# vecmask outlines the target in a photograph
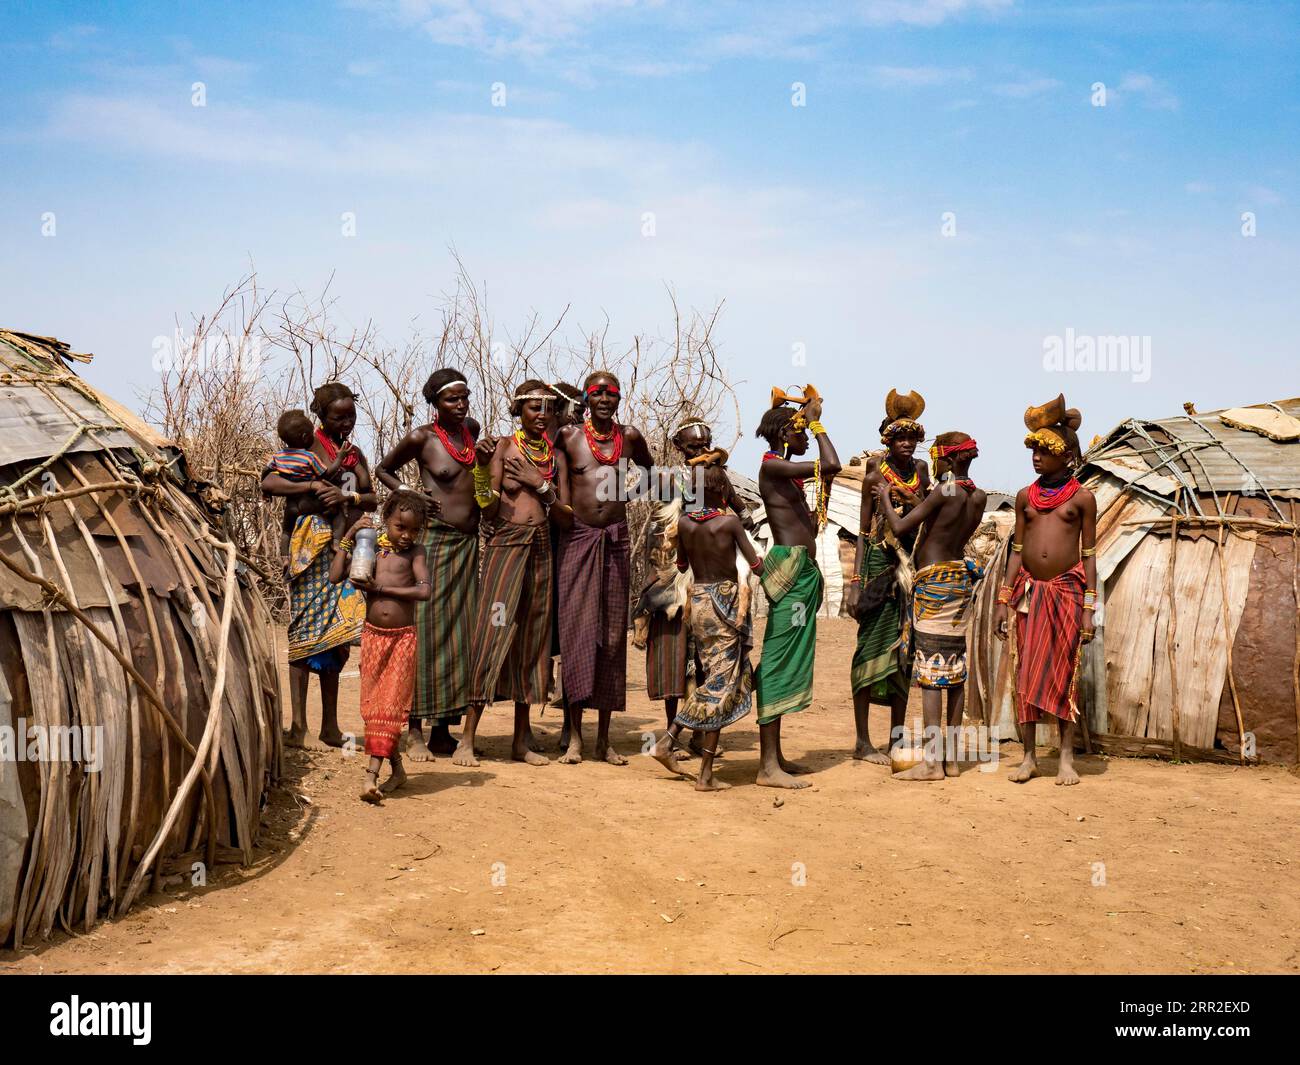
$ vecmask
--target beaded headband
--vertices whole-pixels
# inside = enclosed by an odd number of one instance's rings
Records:
[[[459,379],[453,379],[436,390],[435,394],[440,394],[448,388],[458,385],[464,385],[468,388],[467,382]]]
[[[887,426],[881,434],[881,443],[888,444],[896,437],[904,435],[914,436],[922,440],[925,435],[924,427],[918,422],[908,418],[899,418]]]
[[[1068,446],[1064,438],[1049,428],[1040,428],[1028,434],[1024,439],[1025,446],[1031,449],[1038,446],[1042,446],[1054,455],[1061,455],[1066,452]]]
[[[939,458],[976,449],[977,443],[973,438],[960,443],[948,445],[933,445],[930,449],[931,461],[937,465]]]

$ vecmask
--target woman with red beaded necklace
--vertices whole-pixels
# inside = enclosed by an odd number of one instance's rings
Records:
[[[1006,575],[998,596],[994,620],[997,637],[1007,639],[1009,610],[1016,609],[1015,644],[1019,654],[1015,690],[1025,756],[1022,765],[1011,773],[1011,782],[1024,783],[1039,774],[1036,756],[1036,726],[1045,713],[1057,718],[1060,751],[1056,783],[1069,786],[1080,782],[1072,761],[1077,717],[1076,691],[1082,648],[1094,636],[1093,617],[1096,595],[1096,499],[1071,473],[1081,456],[1076,431],[1082,421],[1078,410],[1066,409],[1063,394],[1051,402],[1025,411],[1026,447],[1030,447],[1037,481],[1017,493],[1016,524],[1009,551]]]
[[[621,398],[618,379],[610,372],[601,371],[591,374],[583,384],[590,417],[561,431],[556,442],[556,453],[563,458],[565,474],[560,480],[560,501],[570,508],[572,521],[562,535],[559,573],[561,666],[569,723],[569,746],[560,760],[569,765],[583,760],[581,718],[584,707],[593,706],[599,710],[596,757],[621,766],[627,760],[615,751],[608,737],[611,713],[626,709],[626,654],[630,572],[627,496],[623,482],[629,462],[647,472],[653,464],[646,441],[638,429],[614,421]]]
[[[422,489],[431,514],[422,536],[433,593],[432,601],[416,603],[415,621],[418,643],[415,695],[409,725],[408,757],[413,761],[428,761],[434,753],[451,754],[456,747],[448,726],[459,723],[469,702],[471,635],[477,589],[479,509],[475,502],[473,474],[476,464],[489,464],[495,443],[489,438],[480,439],[480,425],[469,416],[470,392],[465,375],[453,368],[437,369],[426,381],[422,394],[434,413],[431,422],[413,429],[394,446],[376,468],[377,479],[392,491],[401,486],[398,473],[411,462],[417,463]],[[432,728],[427,746],[422,735],[422,723],[428,719]]]

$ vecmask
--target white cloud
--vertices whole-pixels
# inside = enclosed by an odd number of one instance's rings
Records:
[[[1141,101],[1146,108],[1154,110],[1178,110],[1179,101],[1176,95],[1161,82],[1149,74],[1137,72],[1131,72],[1124,75],[1115,94],[1121,101],[1128,94]]]
[[[1031,77],[1015,81],[1002,83],[994,86],[992,90],[997,95],[1012,98],[1029,98],[1053,91],[1063,84],[1055,78],[1045,77]]]
[[[968,68],[943,68],[931,66],[877,66],[873,68],[874,79],[880,84],[891,87],[929,87],[969,81],[973,75]]]

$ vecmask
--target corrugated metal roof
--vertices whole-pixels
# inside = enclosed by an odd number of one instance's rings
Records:
[[[1178,474],[1201,493],[1252,493],[1261,489],[1291,498],[1300,491],[1300,442],[1278,442],[1251,431],[1227,426],[1220,421],[1217,410],[1156,420],[1132,419],[1121,424],[1085,455],[1085,463],[1092,459],[1134,453],[1150,467],[1162,467],[1161,472]],[[1251,405],[1257,408],[1277,408],[1292,416],[1300,418],[1300,397]],[[1142,437],[1143,430],[1152,437],[1156,447]],[[1145,478],[1142,486],[1151,486],[1156,478]]]
[[[147,445],[159,448],[167,445],[163,438],[132,413],[91,388],[64,365],[63,356],[87,362],[89,357],[66,353],[64,346],[53,340],[0,329],[0,466],[41,460],[57,452],[72,453]]]

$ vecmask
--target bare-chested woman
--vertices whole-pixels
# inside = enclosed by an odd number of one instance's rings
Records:
[[[886,399],[886,418],[880,425],[881,441],[888,449],[883,457],[874,453],[867,461],[863,485],[854,572],[846,604],[860,626],[851,670],[856,738],[853,758],[888,766],[890,756],[871,742],[869,731],[870,705],[887,704],[891,711],[890,748],[898,741],[905,719],[910,677],[910,663],[899,650],[906,603],[896,579],[897,544],[910,553],[918,533],[914,527],[890,544],[876,491],[882,483],[889,487],[890,508],[903,517],[931,492],[930,471],[925,461],[914,457],[915,449],[926,433],[917,420],[924,409],[924,399],[914,391],[902,397],[893,389]]]
[[[555,449],[561,462],[560,502],[571,509],[571,526],[562,534],[559,577],[561,665],[570,726],[569,746],[560,761],[569,765],[583,760],[581,721],[583,708],[593,705],[600,711],[595,756],[612,764],[625,765],[627,760],[614,749],[608,737],[612,712],[626,709],[626,655],[629,594],[629,537],[625,480],[630,463],[647,472],[653,463],[645,439],[638,429],[614,421],[621,397],[618,379],[606,370],[591,374],[583,384],[589,416],[584,423],[561,430]]]
[[[1063,395],[1047,404],[1027,410],[1024,421],[1030,431],[1025,439],[1038,479],[1016,495],[1016,521],[1004,583],[998,594],[994,629],[1000,639],[1006,639],[1009,609],[1016,609],[1017,679],[1018,716],[1025,752],[1024,762],[1010,775],[1010,781],[1023,784],[1039,774],[1036,753],[1036,726],[1046,712],[1057,719],[1060,749],[1056,784],[1073,785],[1080,781],[1073,764],[1075,730],[1078,714],[1076,695],[1079,661],[1083,646],[1094,637],[1093,617],[1096,598],[1096,499],[1071,473],[1081,454],[1075,431],[1082,422],[1078,410],[1066,409]]]
[[[469,416],[470,392],[465,376],[453,368],[435,370],[423,387],[423,396],[434,412],[432,421],[409,432],[375,468],[378,480],[394,491],[401,486],[397,473],[410,462],[417,462],[423,491],[431,514],[422,539],[433,593],[429,602],[417,601],[414,608],[418,647],[414,702],[409,722],[408,758],[417,762],[429,760],[433,753],[450,754],[456,749],[448,727],[459,723],[469,702],[471,641],[477,595],[480,509],[475,502],[473,472],[480,451],[486,464],[489,460],[496,442],[479,439],[480,425]],[[432,724],[427,747],[420,730],[425,719]]]
[[[553,583],[548,516],[557,503],[554,483],[563,473],[563,458],[544,435],[553,395],[543,381],[527,380],[514,393],[511,414],[520,419],[520,430],[498,439],[487,462],[481,450],[475,472],[475,499],[487,527],[473,634],[470,700],[462,735],[452,759],[455,765],[478,766],[474,749],[477,727],[486,704],[500,695],[514,702],[513,759],[532,765],[547,766],[549,759],[531,748],[530,705],[546,700],[550,684],[551,602]]]
[[[876,485],[878,506],[893,532],[900,539],[924,526],[926,531],[913,556],[918,570],[913,578],[911,610],[912,678],[923,690],[924,762],[898,775],[895,779],[932,781],[959,774],[955,730],[961,725],[967,672],[966,637],[976,581],[983,571],[965,556],[965,546],[982,520],[986,496],[969,477],[970,463],[979,455],[975,440],[962,432],[939,434],[931,451],[941,482],[903,518],[895,512],[886,483]],[[941,730],[943,693],[947,693],[947,731]]]
[[[288,574],[290,586],[289,659],[292,724],[283,741],[289,746],[306,746],[306,699],[310,675],[315,672],[320,680],[322,708],[321,743],[339,748],[346,742],[336,720],[339,674],[348,657],[350,645],[360,638],[365,620],[365,603],[351,583],[330,584],[329,573],[333,529],[326,515],[341,507],[346,509],[349,526],[377,504],[365,455],[355,447],[343,460],[337,482],[289,480],[279,474],[263,471],[262,490],[269,495],[298,498],[299,514],[292,536]],[[355,396],[346,385],[331,381],[315,390],[310,409],[320,422],[310,448],[325,465],[332,463],[354,430],[356,419]]]
[[[808,413],[805,429],[804,415],[786,407],[775,407],[765,413],[755,434],[769,442],[759,473],[759,486],[774,544],[765,557],[761,578],[769,606],[756,682],[760,743],[760,768],[755,782],[761,786],[795,789],[810,786],[793,775],[804,770],[785,760],[781,747],[781,724],[783,715],[801,711],[811,705],[816,642],[816,613],[823,599],[823,579],[815,561],[817,524],[804,495],[804,479],[821,478],[824,486],[842,467],[816,409]],[[808,450],[808,430],[816,437],[819,457],[815,463],[799,460]]]

